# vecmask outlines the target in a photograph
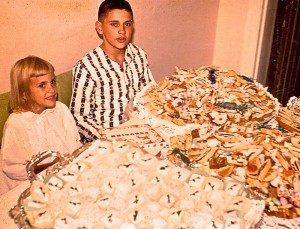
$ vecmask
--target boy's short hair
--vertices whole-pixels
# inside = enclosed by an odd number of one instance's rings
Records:
[[[99,21],[103,21],[107,14],[107,13],[111,11],[111,10],[118,9],[122,10],[123,9],[129,12],[132,16],[133,19],[133,12],[131,7],[128,1],[124,0],[104,0],[99,7],[98,14],[98,19]]]
[[[18,60],[11,69],[10,76],[11,91],[10,96],[10,107],[13,112],[19,112],[30,111],[31,106],[30,91],[30,78],[42,76],[48,74],[54,74],[55,68],[48,62],[38,57],[34,56],[29,56],[25,58]]]

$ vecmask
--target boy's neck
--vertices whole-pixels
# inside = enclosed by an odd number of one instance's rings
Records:
[[[122,65],[124,61],[126,49],[120,49],[112,48],[108,47],[103,44],[100,45],[101,48],[106,54],[109,58],[116,62],[120,65]]]

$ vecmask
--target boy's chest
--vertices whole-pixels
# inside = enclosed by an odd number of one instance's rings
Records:
[[[120,66],[116,63],[113,65],[108,69],[101,69],[100,71],[99,78],[95,80],[98,81],[98,87],[133,87],[138,85],[143,75],[143,71],[142,67],[137,64],[133,62],[129,63],[131,64],[124,63],[123,66]]]

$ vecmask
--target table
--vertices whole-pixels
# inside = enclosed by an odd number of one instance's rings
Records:
[[[22,192],[26,190],[30,186],[30,182],[28,181],[24,181],[23,183],[8,192],[1,196],[0,197],[0,204],[1,208],[0,213],[0,229],[16,229],[18,228],[14,221],[9,217],[8,213],[11,208],[16,205],[19,197]],[[263,223],[263,224],[260,228],[264,229],[269,228],[287,228],[287,227],[277,225],[283,220],[279,218],[269,217],[267,223],[265,219]],[[140,125],[145,123],[144,121],[136,118],[134,118],[122,124],[124,126],[136,125]],[[167,136],[162,133],[159,129],[159,127],[154,129],[167,141]],[[300,222],[300,218],[297,218],[297,225],[293,224],[290,228],[299,228]],[[266,214],[265,217],[267,218]]]
[[[8,213],[11,208],[16,205],[19,197],[21,193],[25,190],[30,186],[30,182],[28,181],[24,181],[24,182],[8,192],[0,196],[0,204],[1,208],[0,213],[0,229],[11,229],[18,228],[16,224],[14,222],[9,216]]]

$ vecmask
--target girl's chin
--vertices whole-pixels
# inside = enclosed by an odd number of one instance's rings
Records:
[[[47,109],[51,109],[55,107],[56,105],[56,101],[50,103],[49,102],[46,104],[45,105],[43,108],[37,109],[35,110],[37,111],[41,111],[37,113],[43,113],[42,112]],[[36,113],[38,112],[34,112]]]
[[[48,104],[50,105],[47,106],[47,108],[54,108],[56,104],[56,101],[53,102]]]

